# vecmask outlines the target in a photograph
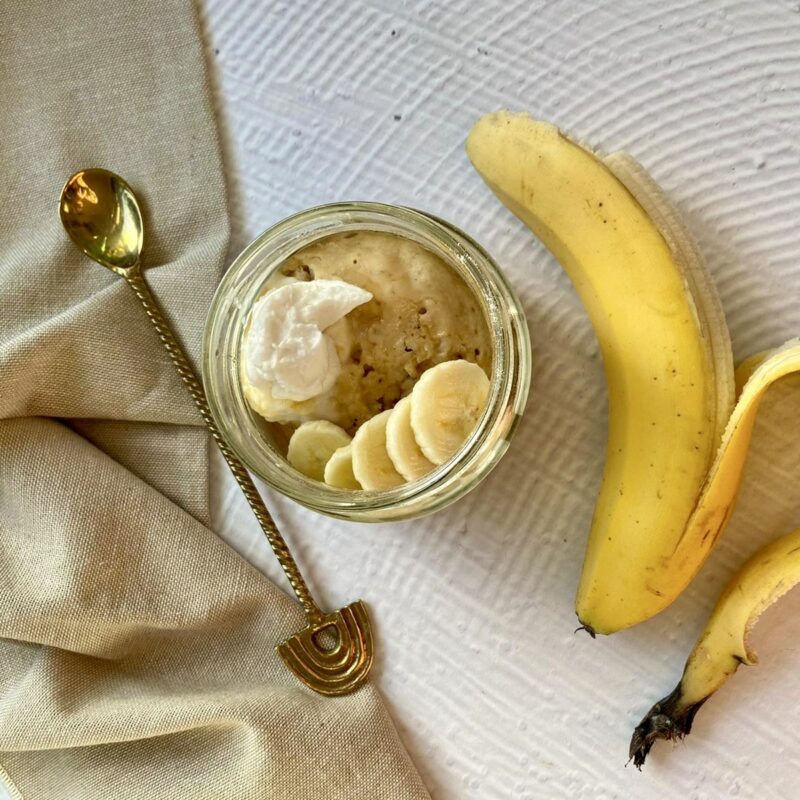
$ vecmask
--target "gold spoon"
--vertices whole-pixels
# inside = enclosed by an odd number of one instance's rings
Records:
[[[78,171],[65,184],[60,197],[60,219],[71,240],[91,259],[124,278],[141,303],[255,515],[298,600],[304,608],[308,625],[276,647],[286,666],[308,687],[324,695],[343,695],[351,692],[365,681],[372,665],[374,652],[369,618],[363,601],[357,601],[338,611],[325,615],[316,604],[296,563],[243,464],[238,459],[222,437],[211,414],[204,391],[147,285],[141,271],[140,260],[143,243],[143,221],[136,197],[130,186],[118,175],[103,169],[95,168]],[[335,634],[336,644],[330,648],[323,645],[319,634],[326,630]]]

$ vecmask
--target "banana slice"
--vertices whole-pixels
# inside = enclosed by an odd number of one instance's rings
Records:
[[[360,490],[362,487],[355,477],[353,472],[352,451],[352,443],[335,450],[324,467],[324,479],[325,483],[335,488],[350,490]]]
[[[325,466],[335,451],[351,443],[351,437],[341,428],[333,423],[326,420],[318,420],[301,424],[291,436],[288,447],[287,458],[290,464],[306,476],[319,481],[324,481]]]
[[[490,381],[480,366],[464,360],[454,360],[439,364],[424,372],[412,391],[410,419],[415,439],[425,457],[436,466],[442,464],[458,451],[474,429],[487,402]]]
[[[388,454],[396,470],[408,481],[412,481],[422,477],[434,469],[435,465],[426,458],[416,441],[411,424],[411,399],[408,395],[397,403],[388,419],[386,427],[386,446]]]
[[[352,442],[352,464],[354,476],[365,490],[381,490],[393,488],[405,482],[403,477],[395,468],[387,452],[386,425],[393,410],[387,410],[377,415],[366,422],[357,430]]]

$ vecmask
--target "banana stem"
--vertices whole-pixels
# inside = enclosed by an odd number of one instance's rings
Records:
[[[692,724],[696,714],[708,697],[693,703],[687,703],[680,683],[672,693],[655,704],[636,727],[630,743],[629,756],[637,769],[641,769],[654,743],[658,740],[679,740],[691,732]]]
[[[578,633],[578,631],[583,631],[589,635],[592,639],[596,639],[597,635],[595,630],[591,626],[587,624],[582,624],[575,629],[574,633]]]

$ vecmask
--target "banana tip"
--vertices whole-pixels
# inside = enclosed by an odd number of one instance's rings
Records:
[[[592,639],[596,639],[597,635],[593,627],[585,623],[583,623],[577,627],[574,632],[583,631],[587,633]]]

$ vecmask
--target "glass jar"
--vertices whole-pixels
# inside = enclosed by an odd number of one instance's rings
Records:
[[[438,510],[464,495],[484,478],[505,452],[527,399],[531,373],[531,354],[528,330],[521,304],[501,271],[486,251],[460,230],[438,218],[410,208],[370,202],[347,202],[313,208],[289,217],[260,235],[238,256],[224,276],[214,296],[205,327],[202,366],[203,379],[211,411],[224,438],[245,465],[271,487],[311,509],[334,517],[358,521],[382,521],[412,518]],[[479,300],[485,314],[492,345],[492,371],[488,403],[478,425],[460,450],[449,460],[419,480],[383,491],[343,491],[306,477],[291,466],[275,444],[264,421],[246,403],[240,381],[240,361],[248,313],[270,279],[293,253],[326,236],[357,230],[380,231],[412,239],[436,255],[457,272]]]

